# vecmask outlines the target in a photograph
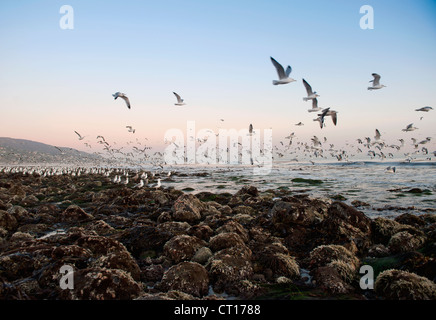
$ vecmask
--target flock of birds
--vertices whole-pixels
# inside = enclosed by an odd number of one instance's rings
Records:
[[[63,167],[41,166],[4,166],[0,168],[0,173],[10,174],[35,175],[43,178],[47,177],[67,175],[73,177],[77,177],[89,175],[100,175],[106,177],[107,180],[119,185],[128,186],[134,189],[149,188],[159,189],[162,185],[162,180],[165,175],[168,180],[172,174],[171,170],[165,173],[163,170],[151,172],[143,170],[133,169],[128,170],[120,168],[87,167],[76,166],[74,167]]]
[[[324,136],[323,140],[314,135],[309,142],[298,141],[299,137],[293,132],[280,141],[280,144],[273,147],[273,159],[280,159],[292,161],[301,161],[308,160],[314,165],[316,159],[326,159],[330,157],[339,161],[348,161],[359,154],[366,155],[373,159],[379,159],[394,158],[394,152],[402,151],[407,161],[414,161],[417,154],[427,156],[427,160],[431,160],[430,156],[436,156],[436,151],[430,152],[425,145],[433,139],[428,137],[420,141],[413,137],[410,144],[403,139],[398,139],[398,143],[389,143],[382,140],[380,130],[376,129],[374,138],[365,137],[356,140],[357,144],[350,142],[346,143],[347,148],[336,148]],[[108,142],[103,135],[97,135],[96,142],[102,147],[93,153],[111,161],[133,167],[151,164],[156,167],[163,168],[166,163],[162,152],[151,152],[152,147],[148,146],[148,139],[141,140],[136,136],[136,140],[132,139],[126,145],[120,146],[115,142]],[[320,95],[314,90],[307,80],[303,78],[302,82],[308,95],[302,98],[304,102],[311,102],[312,106],[308,110],[308,114],[316,113],[318,117],[312,120],[319,122],[321,129],[325,127],[325,118],[331,117],[333,124],[337,126],[338,116],[338,111],[328,108],[319,108],[319,101]],[[297,81],[291,77],[292,69],[289,65],[285,68],[272,57],[269,57],[278,75],[278,79],[271,82],[274,86],[290,84]],[[209,153],[203,154],[209,164],[226,163],[223,158],[213,158],[214,154],[219,156],[218,145],[216,150],[208,150]],[[372,73],[371,87],[366,88],[370,91],[384,89],[386,86],[380,82],[381,76],[376,73]],[[93,149],[93,144],[89,137],[78,132],[74,131],[79,141],[83,141],[86,148]],[[117,92],[112,95],[115,101],[119,98],[123,99],[128,109],[132,108],[131,101],[125,93]],[[183,98],[178,93],[173,92],[176,99],[174,105],[180,107],[187,105]],[[419,129],[411,122],[401,132],[411,132]],[[427,113],[433,110],[429,105],[415,110],[416,112]],[[252,153],[243,149],[239,142],[238,156],[242,157],[244,152]],[[137,129],[130,125],[124,127],[134,135]],[[414,148],[412,152],[402,150],[408,145]],[[201,144],[205,143],[208,139],[197,139],[196,143]],[[249,135],[254,132],[252,123],[249,127]],[[165,144],[177,144],[173,141],[164,141]],[[303,126],[303,122],[297,122],[295,126]],[[122,183],[118,178],[113,181],[117,183]],[[251,164],[256,165],[256,160],[252,160]],[[261,155],[268,150],[260,150]],[[62,148],[56,147],[62,154]],[[182,155],[185,161],[187,160],[186,156]],[[143,185],[147,184],[144,180]],[[223,122],[224,118],[219,120]],[[233,145],[228,147],[237,147]]]

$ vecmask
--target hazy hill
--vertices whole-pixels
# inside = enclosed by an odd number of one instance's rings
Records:
[[[97,155],[84,152],[72,148],[64,147],[57,147],[42,143],[29,140],[9,138],[7,137],[0,137],[0,163],[6,164],[33,163],[51,163],[55,162],[57,163],[86,162],[103,160],[103,158]]]

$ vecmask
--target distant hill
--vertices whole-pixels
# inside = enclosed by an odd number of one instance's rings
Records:
[[[71,163],[97,161],[105,161],[101,156],[80,151],[72,148],[64,147],[59,147],[29,140],[9,138],[7,137],[0,137],[0,163],[7,164],[56,163]]]

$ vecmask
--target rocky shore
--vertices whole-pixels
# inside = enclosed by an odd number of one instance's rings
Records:
[[[135,188],[113,183],[110,176],[99,174],[41,176],[37,173],[4,173],[0,174],[0,299],[99,299],[158,300],[167,299],[367,299],[382,300],[401,299],[436,300],[436,214],[421,215],[403,214],[393,219],[368,217],[355,207],[329,199],[315,199],[280,189],[259,192],[254,186],[246,186],[235,194],[202,192],[195,195],[172,188]],[[360,267],[370,265],[374,272],[374,289],[360,289]],[[61,289],[60,282],[63,274],[59,271],[66,264],[74,269],[74,289]]]

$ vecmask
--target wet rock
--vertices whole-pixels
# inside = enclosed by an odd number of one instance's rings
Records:
[[[389,241],[388,246],[389,250],[393,253],[398,253],[416,250],[422,246],[425,242],[425,236],[413,235],[407,231],[403,231],[397,233],[393,235]]]
[[[166,271],[159,286],[158,286],[161,291],[176,290],[198,297],[204,296],[208,293],[209,281],[208,273],[203,266],[195,262],[182,262],[174,266],[173,266]]]
[[[174,235],[171,233],[166,231],[162,231],[154,227],[150,226],[135,226],[137,227],[130,228],[122,233],[120,237],[120,241],[125,245],[129,252],[131,252],[134,257],[139,258],[143,252],[146,252],[152,250],[157,252],[161,252],[165,243]]]
[[[399,223],[404,225],[408,225],[412,226],[416,228],[420,228],[426,225],[426,224],[425,220],[418,216],[407,213],[398,216],[393,220]]]
[[[313,279],[316,283],[317,287],[321,288],[331,294],[337,295],[342,294],[346,294],[350,293],[354,290],[352,286],[343,281],[337,269],[331,266],[324,266],[315,269],[313,273]]]
[[[142,287],[125,271],[117,269],[93,268],[86,269],[78,270],[74,273],[74,290],[61,290],[61,296],[63,299],[96,300],[131,300],[139,296],[142,291]],[[57,281],[59,284],[60,277]]]
[[[177,235],[172,238],[167,242],[165,244],[163,250],[164,254],[170,258],[173,262],[178,263],[185,260],[190,260],[194,255],[197,250],[205,245],[205,242],[193,236],[183,235]]]
[[[141,269],[141,279],[145,282],[154,282],[161,281],[161,280],[164,274],[165,270],[163,266],[159,264],[152,264]]]
[[[324,220],[319,229],[319,232],[325,233],[330,245],[331,244],[338,244],[346,246],[349,250],[353,251],[357,248],[358,252],[362,252],[369,248],[372,244],[371,237],[371,221],[365,214],[346,204],[341,202],[333,202],[329,208],[327,216]]]
[[[217,233],[233,232],[239,235],[241,239],[245,242],[248,242],[249,238],[248,231],[239,223],[233,220],[227,222],[216,230],[216,234]]]
[[[76,205],[69,205],[60,215],[60,219],[63,221],[68,222],[72,222],[89,220],[93,218],[93,216],[85,212],[83,209]]]
[[[378,243],[382,244],[387,245],[391,237],[401,228],[401,224],[393,220],[379,217],[372,220],[372,235],[374,243]]]
[[[32,275],[34,267],[34,260],[32,255],[25,253],[21,253],[17,252],[19,253],[15,253],[0,257],[0,278],[3,277],[9,281],[13,281],[19,279],[28,277]]]
[[[201,218],[201,212],[204,208],[203,203],[192,194],[183,194],[175,201],[172,207],[172,211],[173,219],[177,221],[185,221],[190,222],[198,220]]]
[[[223,232],[225,233],[220,233],[210,239],[209,244],[210,248],[215,252],[226,248],[234,247],[245,246],[244,242],[240,236],[237,233],[233,232]]]
[[[385,246],[381,244],[377,244],[370,247],[367,254],[368,257],[384,257],[389,255],[390,253],[389,249]]]
[[[187,233],[190,235],[195,236],[200,239],[207,241],[209,241],[210,237],[214,234],[214,232],[211,227],[206,224],[201,223],[191,227],[187,230]]]
[[[190,227],[189,223],[185,222],[169,221],[168,222],[164,222],[159,224],[157,227],[160,231],[170,233],[174,235],[178,235],[185,234]]]
[[[354,200],[351,202],[351,206],[352,205],[357,208],[362,207],[368,207],[371,205],[367,203],[359,200]]]
[[[321,201],[315,200],[312,201],[306,198],[299,199],[294,197],[294,198],[287,199],[290,201],[277,201],[271,211],[272,221],[277,229],[283,228],[284,230],[288,230],[294,225],[302,225],[306,226],[320,223],[324,218],[328,208],[327,204]]]
[[[8,213],[12,214],[18,222],[20,222],[31,218],[32,216],[26,209],[20,206],[16,205],[8,209]]]
[[[387,270],[379,274],[375,282],[374,288],[376,293],[385,299],[392,300],[436,300],[436,284],[428,279],[409,272],[392,269],[391,270]]]
[[[197,250],[192,258],[192,261],[203,265],[207,263],[209,259],[210,258],[211,258],[213,254],[211,250],[207,247],[201,247],[201,248]]]
[[[253,268],[251,262],[251,250],[244,246],[242,247],[233,247],[221,250],[215,253],[209,260],[206,266],[210,276],[211,281],[214,285],[214,290],[217,292],[226,292],[229,294],[233,294],[237,295],[239,292],[239,285],[240,281],[248,279],[253,275]]]
[[[11,231],[15,230],[17,228],[18,224],[16,218],[11,214],[6,211],[2,210],[0,210],[0,227],[6,230]]]
[[[341,260],[348,264],[355,270],[356,270],[359,265],[359,259],[351,252],[344,247],[339,245],[321,245],[311,251],[309,256],[310,262],[310,268],[325,266],[331,262],[337,260]]]

